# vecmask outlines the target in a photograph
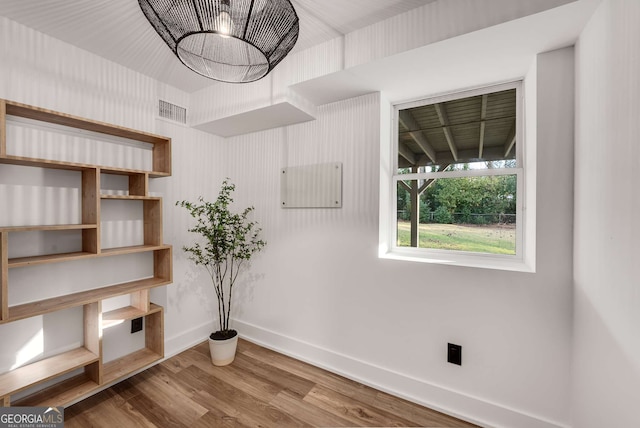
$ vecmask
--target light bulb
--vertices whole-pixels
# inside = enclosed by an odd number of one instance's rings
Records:
[[[233,24],[230,13],[223,11],[218,14],[216,21],[216,26],[218,33],[221,37],[226,38],[230,37],[233,30]]]

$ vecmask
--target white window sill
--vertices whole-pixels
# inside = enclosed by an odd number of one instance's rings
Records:
[[[480,253],[458,252],[442,250],[434,250],[410,248],[394,248],[390,250],[381,249],[379,253],[380,258],[396,260],[467,267],[535,273],[535,263],[528,263],[520,257],[514,256],[488,254]]]

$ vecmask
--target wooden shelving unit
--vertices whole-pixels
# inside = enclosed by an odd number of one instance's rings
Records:
[[[163,243],[162,228],[162,198],[149,195],[149,178],[171,176],[171,139],[164,137],[0,99],[0,165],[5,164],[51,169],[79,171],[81,175],[81,224],[0,226],[0,325],[74,307],[83,307],[84,343],[82,347],[43,359],[0,375],[0,406],[54,406],[65,405],[90,394],[105,385],[114,382],[164,358],[164,327],[163,308],[150,302],[149,289],[172,283],[172,247]],[[152,171],[147,171],[10,155],[7,151],[6,116],[14,116],[132,140],[152,145]],[[96,258],[127,255],[138,253],[153,253],[153,276],[11,306],[8,296],[10,269]],[[100,203],[105,200],[143,201],[144,243],[136,246],[113,248],[101,248]],[[14,258],[9,258],[9,235],[27,232],[55,233],[60,231],[75,231],[82,234],[82,249],[79,251]],[[145,348],[107,363],[103,362],[102,337],[105,328],[140,317],[145,319]],[[103,194],[100,185],[101,174],[110,174],[128,177],[128,195]],[[102,311],[102,300],[121,295],[130,295],[130,306],[106,312]],[[54,384],[13,402],[13,395],[50,383],[53,379]]]

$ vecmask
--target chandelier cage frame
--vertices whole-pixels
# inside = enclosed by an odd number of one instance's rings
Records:
[[[276,65],[280,63],[296,44],[299,33],[299,18],[290,0],[138,0],[141,10],[154,29],[183,64],[195,72],[208,78],[229,83],[246,83],[256,81],[266,76]]]

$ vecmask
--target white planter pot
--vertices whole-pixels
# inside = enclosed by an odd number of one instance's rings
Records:
[[[233,362],[236,352],[238,340],[238,334],[235,337],[224,340],[215,340],[208,338],[212,363],[215,366],[224,366]]]

